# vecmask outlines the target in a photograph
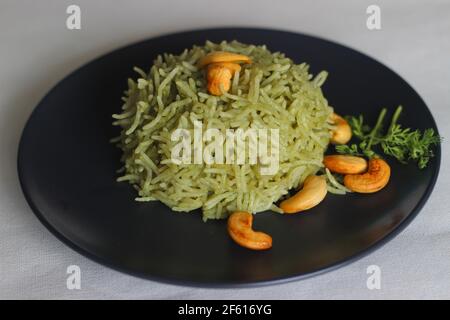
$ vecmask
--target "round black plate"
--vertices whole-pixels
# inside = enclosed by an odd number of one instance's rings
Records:
[[[138,203],[134,201],[135,191],[128,184],[115,182],[120,153],[108,140],[118,134],[112,126],[111,114],[119,111],[127,77],[137,76],[131,69],[135,65],[147,71],[157,54],[165,52],[179,53],[195,44],[200,45],[206,40],[216,41],[236,39],[244,43],[265,44],[273,51],[281,51],[298,63],[308,62],[313,73],[324,69],[331,73],[324,87],[325,96],[340,114],[364,114],[368,120],[374,121],[381,107],[387,107],[392,111],[399,103],[405,107],[400,123],[415,128],[436,128],[433,118],[422,99],[403,79],[382,64],[356,51],[328,41],[295,33],[271,30],[239,28],[199,30],[158,37],[122,48],[97,59],[71,74],[50,91],[35,109],[24,130],[19,149],[18,166],[20,181],[25,195],[35,214],[58,238],[79,252],[107,266],[141,277],[181,284],[208,286],[230,286],[277,283],[302,278],[335,268],[365,255],[398,234],[417,214],[430,194],[438,174],[440,159],[440,149],[426,170],[419,170],[415,165],[402,165],[391,159],[392,177],[388,186],[380,192],[370,195],[327,196],[321,204],[307,213],[287,216],[265,213],[256,215],[255,227],[272,235],[274,242],[273,248],[266,252],[255,252],[241,248],[227,236],[226,221],[203,222],[199,213],[191,214],[175,213],[161,203]]]

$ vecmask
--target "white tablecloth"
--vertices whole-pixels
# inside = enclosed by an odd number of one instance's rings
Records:
[[[61,243],[38,222],[25,201],[18,183],[16,164],[17,147],[21,131],[32,110],[43,95],[68,73],[97,56],[113,49],[141,39],[175,31],[218,26],[255,26],[285,29],[325,37],[355,48],[376,58],[396,71],[408,81],[422,96],[430,108],[444,137],[450,138],[450,0],[419,1],[358,0],[344,1],[309,1],[231,0],[213,3],[207,0],[97,1],[80,0],[74,1],[33,1],[1,0],[0,5],[0,289],[0,298],[72,299],[87,298],[205,299],[210,298],[250,299],[369,298],[450,298],[450,211],[449,206],[450,172],[446,165],[449,154],[446,139],[443,145],[443,164],[435,190],[420,214],[407,229],[381,249],[361,260],[336,271],[303,281],[274,286],[248,289],[202,289],[169,285],[138,279],[109,269],[93,262],[73,251]],[[66,7],[75,3],[81,7],[82,30],[67,30],[66,25]],[[381,9],[381,30],[369,31],[366,26],[366,8],[371,4],[378,4]],[[368,290],[366,268],[373,263],[381,268],[381,290]],[[66,285],[68,265],[78,265],[81,270],[81,290],[68,290]]]

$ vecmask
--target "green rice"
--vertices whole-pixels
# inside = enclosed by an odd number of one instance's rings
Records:
[[[204,220],[225,218],[236,209],[255,213],[267,210],[281,212],[275,203],[288,193],[289,189],[300,187],[307,176],[316,173],[322,166],[323,155],[328,145],[330,125],[327,121],[332,110],[322,93],[321,86],[328,75],[324,71],[313,77],[309,72],[307,63],[296,64],[282,53],[272,53],[264,46],[245,45],[234,41],[217,44],[206,41],[205,46],[195,46],[179,55],[165,54],[158,56],[148,73],[136,68],[137,79],[128,79],[128,89],[125,93],[122,113],[113,115],[114,123],[122,128],[120,137],[115,140],[123,152],[122,159],[124,166],[117,181],[126,181],[134,186],[138,192],[137,201],[161,201],[174,210],[188,212],[201,208]],[[176,142],[171,142],[171,134],[178,128],[186,129],[193,133],[193,121],[202,121],[203,129],[216,128],[220,130],[257,128],[279,129],[279,169],[274,175],[260,175],[259,164],[176,164],[171,161],[171,151]],[[197,69],[196,62],[210,52],[219,50],[244,54],[251,57],[253,64],[242,66],[242,70],[232,80],[231,90],[220,97],[208,94],[204,71]]]

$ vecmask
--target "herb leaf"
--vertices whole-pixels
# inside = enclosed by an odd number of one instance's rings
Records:
[[[380,156],[373,150],[375,146],[379,145],[384,154],[395,158],[402,163],[406,163],[409,161],[415,161],[421,170],[426,167],[431,157],[433,157],[433,146],[437,145],[442,141],[441,137],[437,135],[433,129],[427,129],[422,132],[419,130],[413,130],[409,128],[404,128],[397,122],[403,108],[400,105],[395,111],[392,117],[390,125],[386,133],[383,133],[383,124],[387,111],[386,107],[382,109],[373,128],[364,123],[364,119],[362,115],[355,117],[346,117],[352,129],[354,137],[358,139],[360,143],[354,143],[350,145],[340,145],[335,147],[338,153],[371,158]]]
[[[363,154],[359,151],[358,146],[357,144],[352,144],[350,145],[337,145],[335,148],[338,153],[351,155],[354,156],[363,156]]]

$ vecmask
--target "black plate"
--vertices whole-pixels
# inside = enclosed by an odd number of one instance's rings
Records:
[[[268,252],[253,252],[239,247],[228,238],[225,221],[202,222],[200,214],[186,214],[174,213],[160,202],[136,203],[134,190],[127,183],[117,183],[115,170],[119,167],[119,151],[107,141],[118,133],[111,125],[111,114],[119,111],[127,77],[136,77],[131,67],[138,66],[147,70],[157,54],[164,52],[178,53],[194,44],[201,45],[206,40],[218,41],[236,39],[244,43],[265,44],[273,51],[281,51],[298,62],[309,62],[314,73],[324,69],[331,73],[324,87],[324,94],[340,114],[363,114],[372,122],[382,107],[395,108],[399,103],[406,107],[400,121],[403,125],[420,128],[436,128],[432,115],[419,95],[398,75],[380,63],[351,49],[325,40],[294,33],[270,30],[240,29],[211,29],[174,34],[148,40],[122,48],[97,59],[74,72],[52,89],[39,104],[28,121],[20,143],[18,162],[19,177],[25,195],[33,211],[51,232],[75,250],[107,266],[141,277],[173,283],[207,286],[232,286],[277,283],[302,278],[330,270],[361,257],[393,238],[415,217],[431,193],[438,174],[440,159],[440,149],[427,168],[421,171],[415,165],[401,165],[391,159],[392,177],[388,186],[380,192],[372,195],[327,196],[324,202],[307,213],[288,216],[266,213],[256,215],[255,227],[272,235],[275,246]]]

